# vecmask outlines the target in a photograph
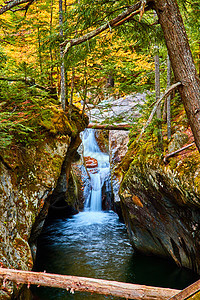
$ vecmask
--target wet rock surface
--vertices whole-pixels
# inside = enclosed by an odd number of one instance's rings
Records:
[[[48,197],[55,187],[58,179],[64,158],[66,155],[70,142],[69,136],[61,141],[57,140],[46,142],[37,147],[32,147],[23,151],[23,156],[15,170],[6,163],[0,162],[0,189],[1,193],[0,208],[0,220],[1,242],[0,256],[1,266],[11,268],[26,270],[32,268],[33,264],[33,260],[31,250],[28,241],[30,237],[32,227],[37,217],[45,206]],[[6,287],[0,291],[0,298],[3,299],[10,295],[14,289],[12,284],[6,284]]]
[[[90,157],[84,157],[85,161],[86,167],[89,168],[89,169],[98,167],[98,163],[97,159]]]
[[[124,177],[120,190],[120,195],[124,219],[127,227],[132,244],[136,251],[149,255],[154,255],[172,258],[177,265],[189,268],[196,272],[200,273],[200,235],[199,231],[200,227],[200,189],[199,185],[200,175],[200,160],[198,151],[193,151],[189,157],[185,158],[176,158],[176,165],[164,165],[161,159],[152,159],[146,160],[142,157],[135,158],[130,165]]]

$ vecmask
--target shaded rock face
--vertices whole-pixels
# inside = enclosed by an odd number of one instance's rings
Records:
[[[0,163],[0,191],[1,195],[0,204],[0,226],[1,238],[0,261],[3,267],[20,269],[24,270],[31,269],[33,265],[32,253],[28,242],[32,227],[37,217],[46,205],[47,198],[52,192],[56,185],[64,159],[67,153],[70,143],[70,139],[67,135],[65,138],[45,141],[39,147],[34,146],[29,149],[11,150],[10,157],[15,157],[16,159],[10,160],[4,156]],[[11,282],[0,290],[0,299],[6,299],[13,291],[13,286]]]
[[[76,154],[76,150],[80,144],[79,132],[83,130],[87,124],[88,120],[86,115],[82,121],[78,109],[74,109],[72,113],[71,124],[69,121],[66,114],[59,110],[55,112],[56,131],[45,127],[45,137],[35,145],[31,145],[27,147],[13,144],[9,149],[2,150],[0,154],[0,267],[28,270],[32,269],[37,247],[37,238],[41,231],[50,206],[56,201],[58,196],[66,201],[65,205],[72,209],[76,209],[76,199],[74,191],[74,186],[75,180],[71,170],[71,164]],[[0,299],[9,299],[15,296],[19,299],[28,299],[28,296],[18,295],[22,292],[21,287],[17,286],[10,282],[4,284],[0,280]],[[57,119],[61,120],[61,124],[56,123]],[[55,124],[52,120],[50,123],[51,127]]]
[[[79,210],[83,208],[83,202],[82,198],[80,176],[75,170],[74,166],[76,161],[79,161],[80,157],[77,151],[77,149],[81,142],[80,136],[78,136],[72,140],[69,149],[65,158],[62,166],[60,175],[58,179],[56,187],[51,195],[49,200],[50,204],[48,212],[48,218],[60,218],[75,214],[79,212]]]
[[[188,172],[186,172],[187,168],[183,162],[181,168],[179,160],[179,165],[175,170],[171,169],[169,165],[165,166],[162,162],[156,161],[146,162],[138,159],[132,162],[125,176],[120,189],[120,195],[123,214],[133,247],[138,251],[148,255],[156,255],[171,258],[175,261],[177,265],[186,267],[200,273],[200,199],[200,188],[198,183],[200,179],[199,154],[196,152],[196,159],[192,167],[192,157],[188,159],[190,167]]]

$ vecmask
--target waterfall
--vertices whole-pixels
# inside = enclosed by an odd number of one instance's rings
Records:
[[[102,188],[104,184],[105,180],[106,182],[110,176],[109,155],[100,151],[100,149],[95,138],[95,131],[92,129],[85,129],[82,136],[83,149],[83,153],[84,157],[86,157],[90,160],[97,161],[98,165],[95,166],[90,168],[88,168],[87,167],[90,178],[91,184],[91,191],[87,197],[85,201],[85,210],[94,211],[101,211],[102,209]]]
[[[102,208],[102,193],[101,188],[102,190],[100,174],[98,173],[96,174],[90,174],[91,178],[91,183],[92,189],[90,198],[90,202],[89,209],[92,211],[100,211]]]

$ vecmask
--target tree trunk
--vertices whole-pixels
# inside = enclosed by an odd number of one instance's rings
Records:
[[[167,98],[166,105],[167,103],[166,107],[167,115],[167,132],[168,140],[172,139],[171,138],[171,93]],[[169,54],[167,57],[167,87],[168,89],[171,85],[171,63],[169,58]]]
[[[197,72],[194,63],[189,45],[187,36],[179,9],[176,0],[154,0],[155,8],[164,34],[167,47],[172,67],[176,81],[179,81],[183,84],[178,88],[181,96],[192,131],[194,136],[195,142],[200,153],[200,84]]]
[[[50,69],[50,85],[53,86],[53,54],[52,49],[52,45],[51,41],[49,46],[50,60],[51,64]],[[53,17],[53,0],[51,0],[50,9],[50,22],[49,26],[50,36],[52,35],[52,31]]]
[[[200,76],[200,41],[197,43],[199,44],[199,48],[198,59],[198,66],[199,78]]]
[[[70,100],[69,101],[69,117],[71,121],[72,106],[73,102],[74,84],[75,74],[75,69],[76,68],[72,67],[72,71],[71,84]]]
[[[151,8],[153,4],[156,10],[165,38],[171,63],[176,81],[181,81],[182,85],[178,88],[183,102],[190,125],[194,136],[195,142],[200,153],[200,83],[194,63],[189,45],[187,36],[182,19],[176,0],[146,0],[147,5],[146,10]],[[141,1],[132,6],[112,20],[96,29],[79,38],[70,40],[66,40],[60,45],[66,46],[65,53],[73,46],[79,44],[92,38],[110,27],[119,26],[131,16],[140,13]]]
[[[159,55],[159,46],[157,45],[155,45],[155,55],[154,59],[155,63],[155,87],[156,99],[156,103],[160,98],[160,72]],[[161,115],[161,102],[157,107],[156,113],[157,117],[157,119],[159,119],[158,123],[158,127],[157,129],[158,131],[157,136],[158,138],[159,148],[162,149],[162,132]]]
[[[87,96],[88,83],[87,74],[87,67],[86,69],[87,65],[87,60],[85,60],[84,65],[85,69],[84,74],[84,82],[83,87],[84,85],[83,98],[83,102],[82,115],[82,119],[83,121],[85,111]]]
[[[90,278],[63,275],[34,272],[25,271],[9,269],[0,268],[0,279],[3,279],[3,286],[6,286],[6,281],[13,281],[19,284],[21,283],[30,285],[30,284],[54,287],[61,288],[69,291],[74,294],[75,291],[94,293],[99,294],[106,295],[110,295],[122,298],[139,300],[140,299],[146,300],[150,299],[155,300],[167,300],[181,291],[178,290],[167,288],[152,287],[143,285],[133,284],[106,280]]]
[[[41,43],[40,31],[39,27],[37,27],[37,31],[38,45],[38,55],[40,70],[40,75],[42,79],[43,68],[42,61]]]
[[[64,59],[64,49],[62,45],[60,47],[60,57],[61,61],[60,72],[60,87],[61,91],[60,95],[61,103],[63,109],[65,112],[66,104],[66,95],[65,80],[65,76]],[[59,0],[59,19],[60,31],[60,35],[63,39],[63,13],[62,0]]]
[[[155,46],[155,47],[157,50],[154,58],[155,62],[155,88],[156,98],[156,102],[160,97],[160,76],[159,63],[158,46]],[[157,109],[157,117],[160,118],[161,118],[161,109],[160,104]]]

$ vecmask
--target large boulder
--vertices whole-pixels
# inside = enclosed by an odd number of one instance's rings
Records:
[[[186,150],[175,157],[170,158],[168,164],[164,164],[163,160],[155,152],[154,146],[149,143],[143,145],[141,141],[140,145],[136,144],[131,145],[123,162],[121,170],[125,175],[120,190],[121,205],[125,222],[130,236],[131,242],[135,250],[148,255],[156,255],[171,258],[175,261],[177,265],[186,267],[200,273],[200,191],[200,156],[195,147]]]
[[[19,153],[14,148],[12,152],[16,158],[15,162],[2,159],[0,163],[0,189],[1,193],[0,212],[0,223],[1,241],[0,260],[3,267],[26,270],[30,270],[33,266],[33,260],[31,250],[28,241],[30,237],[31,231],[36,218],[43,208],[48,197],[55,187],[60,174],[60,171],[71,140],[67,137],[61,141],[57,140],[47,141],[43,143],[38,147],[34,146],[29,149],[23,149],[23,153]],[[0,290],[0,299],[6,299],[13,291],[13,283],[8,283]],[[20,155],[21,159],[17,161]]]
[[[118,98],[111,97],[107,98],[99,103],[97,106],[94,106],[89,104],[88,103],[86,113],[87,111],[91,123],[96,123],[100,124],[102,122],[107,124],[132,123],[135,119],[139,117],[140,113],[139,110],[139,106],[143,104],[145,101],[146,97],[146,93],[141,94],[139,93],[133,93],[133,94]]]
[[[80,143],[78,134],[86,125],[86,121],[82,122],[79,112],[76,109],[73,113],[76,117],[77,121],[70,124],[68,119],[64,112],[59,111],[59,120],[63,121],[60,127],[58,121],[56,125],[51,121],[48,130],[45,124],[41,125],[46,128],[45,135],[43,139],[34,144],[28,146],[12,144],[11,148],[2,150],[0,154],[0,236],[1,241],[0,256],[0,267],[28,270],[32,270],[36,247],[35,242],[41,230],[49,209],[52,199],[52,194],[59,190],[66,193],[68,188],[68,182],[70,171],[70,166],[76,149]],[[18,295],[19,287],[11,282],[1,282],[0,295],[0,299],[10,299],[11,295]],[[54,118],[58,115],[55,111]]]

